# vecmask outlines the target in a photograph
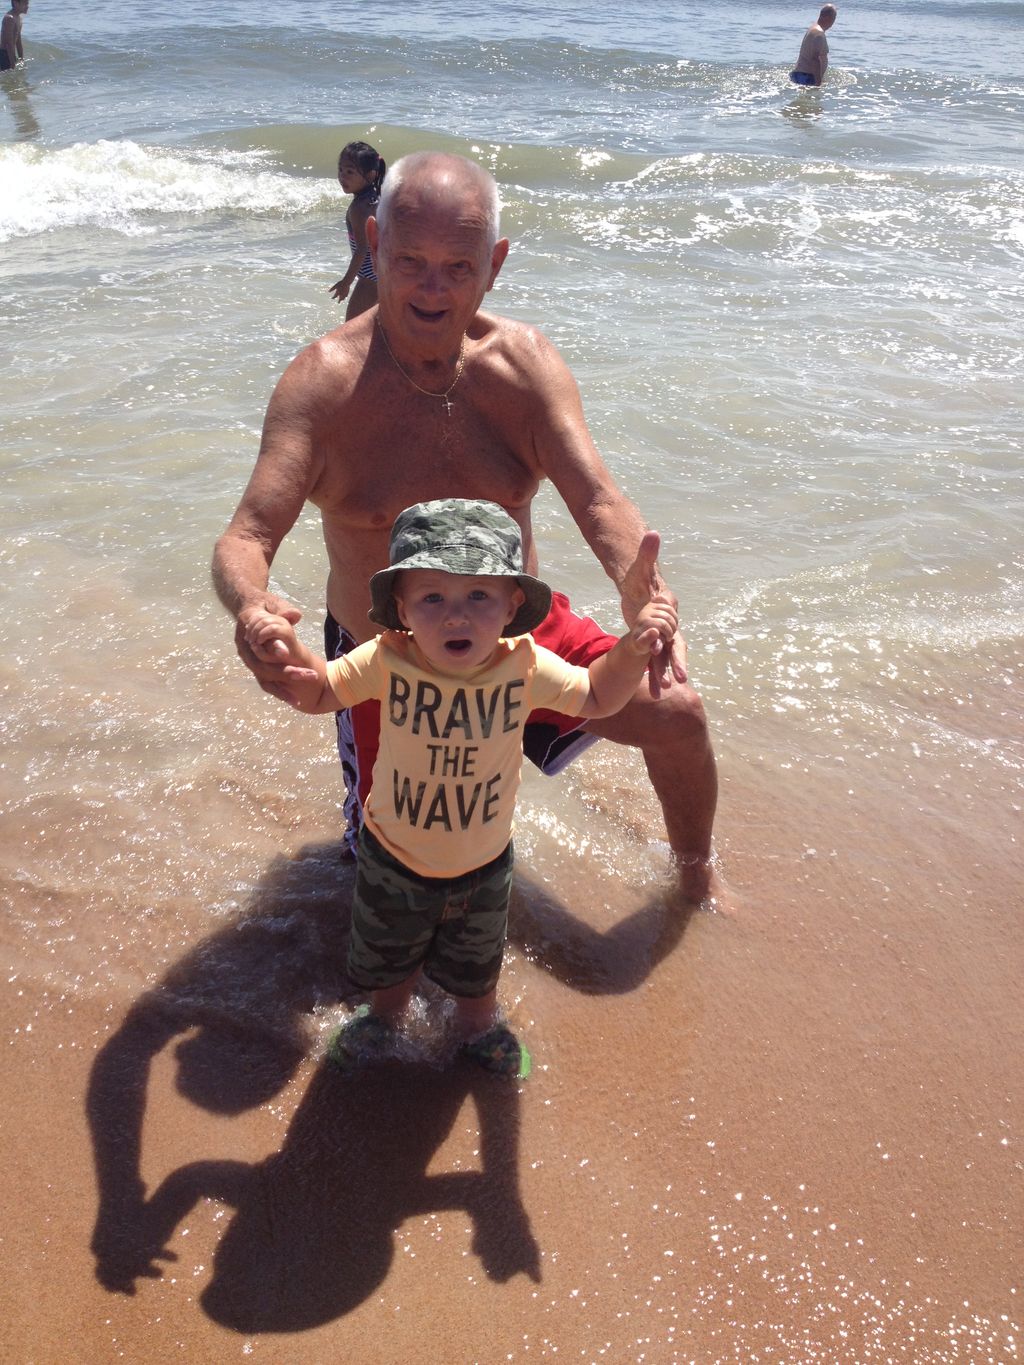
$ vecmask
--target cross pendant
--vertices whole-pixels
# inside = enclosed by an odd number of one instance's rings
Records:
[[[442,398],[446,411],[446,415],[450,415],[453,406],[452,402],[446,393]]]

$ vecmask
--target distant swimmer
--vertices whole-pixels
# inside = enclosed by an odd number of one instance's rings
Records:
[[[375,306],[377,299],[377,278],[367,240],[366,222],[375,212],[386,170],[386,163],[376,150],[365,142],[355,141],[346,145],[339,155],[338,180],[345,192],[354,196],[346,215],[346,228],[351,255],[351,260],[344,276],[330,288],[331,295],[341,303],[352,292],[346,312],[346,321]]]
[[[0,28],[0,71],[13,69],[19,61],[24,61],[24,53],[22,41],[22,29],[23,19],[29,8],[29,0],[11,0],[11,9],[3,18]]]
[[[790,72],[790,81],[801,86],[822,86],[828,65],[829,47],[824,33],[835,24],[837,16],[836,6],[827,3],[821,9],[817,21],[810,26],[804,36],[795,69]]]

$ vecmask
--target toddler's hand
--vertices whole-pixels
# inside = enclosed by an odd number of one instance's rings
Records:
[[[678,628],[678,614],[672,599],[666,594],[659,593],[654,595],[638,612],[629,635],[632,647],[639,654],[658,655],[671,644]]]
[[[247,620],[245,628],[245,639],[256,656],[267,663],[294,665],[300,662],[298,654],[298,640],[292,625],[285,617],[262,610],[256,612]]]

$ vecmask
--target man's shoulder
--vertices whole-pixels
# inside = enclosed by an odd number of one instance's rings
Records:
[[[373,320],[375,312],[363,314],[334,328],[313,341],[296,358],[306,357],[311,365],[337,370],[352,366],[361,367],[368,355],[373,333]]]
[[[284,388],[299,387],[308,391],[325,391],[335,398],[343,397],[355,384],[366,363],[373,328],[362,324],[365,314],[351,322],[345,323],[316,339],[303,348],[288,365],[282,377],[281,384]]]
[[[540,329],[528,323],[494,314],[479,312],[469,330],[469,338],[476,346],[478,357],[495,368],[497,377],[535,392],[549,379],[562,362],[558,350]]]
[[[481,310],[477,313],[469,330],[470,339],[513,348],[526,348],[551,345],[540,329],[529,323]]]

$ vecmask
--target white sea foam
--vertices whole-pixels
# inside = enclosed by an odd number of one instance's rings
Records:
[[[338,199],[338,192],[328,181],[299,179],[268,167],[266,155],[259,152],[184,152],[127,141],[97,141],[55,150],[22,143],[0,149],[0,179],[8,190],[0,204],[0,241],[65,228],[101,226],[129,236],[153,232],[159,215],[250,214],[300,214]]]

